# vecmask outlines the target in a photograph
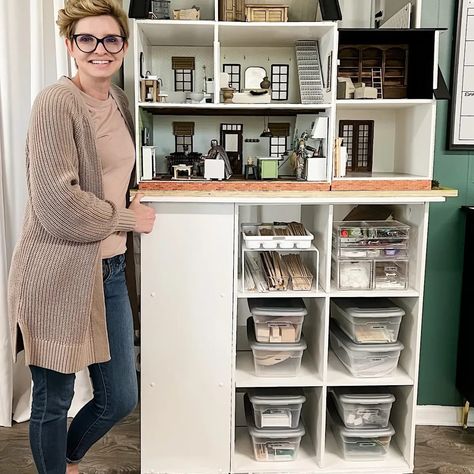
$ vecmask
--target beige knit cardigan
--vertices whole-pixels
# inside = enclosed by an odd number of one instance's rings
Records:
[[[63,77],[55,84],[42,91],[36,99],[32,109],[26,148],[26,162],[28,197],[22,233],[14,253],[10,270],[8,290],[8,303],[14,361],[23,345],[25,350],[25,363],[39,366],[65,373],[74,373],[93,363],[104,362],[110,359],[106,324],[100,249],[100,242],[115,231],[131,231],[136,223],[132,210],[118,208],[111,202],[104,200],[101,166],[96,150],[94,126],[79,91],[70,79]],[[118,105],[133,138],[133,127],[125,93],[113,85],[110,92]]]

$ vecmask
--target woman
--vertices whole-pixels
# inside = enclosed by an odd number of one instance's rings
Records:
[[[30,368],[34,384],[30,431],[30,443],[35,463],[39,473],[79,473],[78,464],[91,446],[136,406],[138,394],[133,349],[133,323],[124,275],[126,240],[126,231],[149,233],[153,229],[155,215],[152,209],[140,203],[139,194],[126,209],[126,193],[134,163],[133,127],[124,92],[111,83],[112,76],[121,66],[128,47],[128,21],[125,13],[114,0],[66,0],[64,9],[60,10],[57,22],[69,53],[76,63],[78,72],[72,79],[64,77],[40,93],[33,106],[26,147],[28,198],[23,231],[12,260],[9,284],[9,309],[14,355],[24,346],[26,362]],[[79,411],[67,431],[67,412],[73,398],[75,373],[88,366],[94,390],[94,398]]]

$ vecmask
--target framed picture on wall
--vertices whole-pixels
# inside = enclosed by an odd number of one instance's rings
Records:
[[[453,89],[451,107],[451,115],[450,132],[448,148],[452,150],[474,150],[474,0],[458,0],[458,14],[456,40],[454,59],[454,66],[452,78]]]

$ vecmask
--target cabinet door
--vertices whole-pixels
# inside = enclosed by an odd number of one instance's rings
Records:
[[[233,0],[234,6],[235,21],[245,21],[245,0]]]
[[[281,22],[285,21],[284,10],[283,8],[269,8],[267,12],[267,21],[272,22]]]
[[[154,203],[157,215],[154,232],[142,236],[141,259],[141,388],[141,460],[142,472],[207,473],[230,472],[231,420],[232,315],[234,212],[234,204]]]
[[[249,21],[254,22],[263,22],[267,21],[267,9],[265,8],[255,8],[253,7],[248,9],[248,17]]]

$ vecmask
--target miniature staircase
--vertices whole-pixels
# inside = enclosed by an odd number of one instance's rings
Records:
[[[372,71],[372,87],[376,88],[377,90],[377,98],[379,99],[383,99],[382,73],[381,68],[372,68],[371,73]]]
[[[323,84],[321,68],[318,42],[311,40],[301,40],[296,42],[295,46],[299,80],[301,101],[302,104],[308,104],[323,103]]]

